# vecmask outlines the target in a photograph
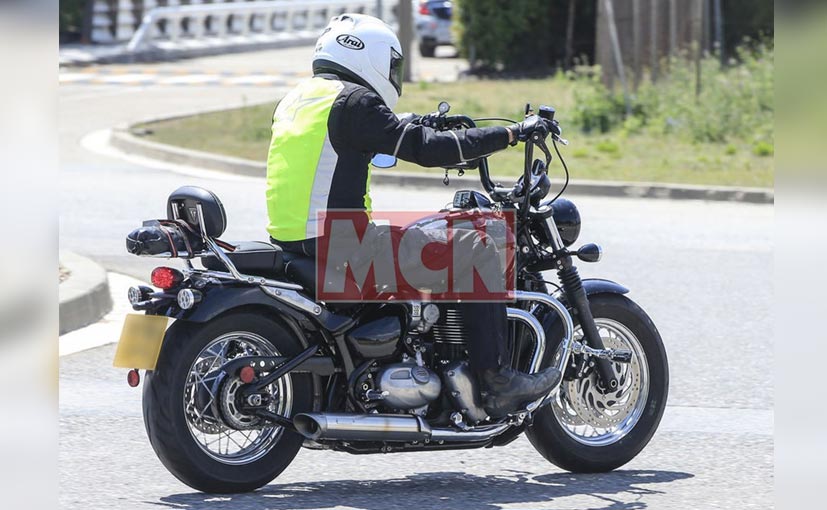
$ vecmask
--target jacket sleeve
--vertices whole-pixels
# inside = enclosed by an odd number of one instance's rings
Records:
[[[376,94],[366,89],[362,89],[353,92],[346,102],[341,120],[345,141],[352,147],[366,152],[396,155],[401,159],[426,167],[436,167],[449,165],[478,158],[506,148],[509,138],[507,130],[503,127],[488,127],[454,131],[437,131],[431,128],[399,121],[396,116],[382,101]]]

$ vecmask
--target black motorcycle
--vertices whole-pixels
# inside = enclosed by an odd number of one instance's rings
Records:
[[[479,385],[470,369],[460,307],[452,303],[418,302],[355,303],[348,307],[314,300],[316,260],[289,254],[268,242],[227,243],[218,239],[226,228],[226,214],[216,194],[186,185],[169,196],[166,219],[149,221],[126,237],[128,249],[137,255],[183,258],[185,269],[158,267],[152,273],[153,287],[131,287],[128,297],[134,309],[146,313],[127,316],[114,364],[129,369],[128,383],[136,387],[140,382],[139,368],[146,370],[143,392],[143,413],[149,441],[163,464],[181,481],[200,491],[223,493],[250,491],[269,483],[288,466],[301,448],[329,449],[359,454],[477,448],[507,445],[524,433],[539,452],[556,466],[574,472],[605,472],[626,464],[644,448],[659,425],[666,403],[669,383],[667,357],[660,335],[649,316],[626,296],[628,289],[607,279],[582,279],[572,261],[599,262],[601,247],[591,243],[572,250],[580,231],[580,214],[572,202],[558,196],[547,200],[551,185],[547,170],[552,158],[548,139],[569,176],[557,144],[566,144],[552,108],[539,108],[547,129],[538,129],[525,144],[525,172],[512,188],[491,181],[486,157],[454,166],[461,173],[477,169],[485,193],[459,190],[447,211],[510,210],[516,214],[516,300],[507,307],[512,367],[530,373],[555,365],[565,376],[550,394],[503,418],[491,419],[482,408]],[[449,116],[446,102],[437,111],[418,120],[439,130],[475,127],[475,120],[463,115]],[[555,271],[559,283],[546,282],[545,271]],[[543,159],[534,159],[535,148],[543,152]]]

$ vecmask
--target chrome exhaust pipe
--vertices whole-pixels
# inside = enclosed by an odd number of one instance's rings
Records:
[[[505,423],[486,427],[479,427],[466,431],[447,428],[439,428],[433,429],[430,439],[432,441],[457,442],[484,442],[502,433],[512,425]]]
[[[306,438],[313,440],[384,441],[397,442],[429,441],[450,442],[484,442],[502,433],[512,425],[500,424],[463,431],[450,428],[440,428],[432,429],[420,416],[406,415],[323,413],[302,413],[293,417],[293,423],[297,431]]]
[[[297,431],[308,439],[317,440],[385,441],[407,442],[412,441],[425,441],[431,437],[431,428],[421,417],[409,415],[365,414],[321,413],[303,413],[295,416],[292,420]]]

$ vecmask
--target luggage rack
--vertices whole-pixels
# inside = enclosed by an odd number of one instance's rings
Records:
[[[190,257],[184,259],[187,266],[185,273],[188,276],[196,275],[201,277],[240,282],[246,284],[260,286],[265,293],[276,299],[301,310],[319,316],[322,312],[322,307],[299,292],[304,288],[300,285],[241,273],[220,246],[206,232],[203,219],[204,217],[201,204],[197,203],[196,207],[201,236],[209,250],[192,256],[200,256],[212,253],[227,267],[228,272],[194,268]],[[179,220],[177,211],[172,209],[174,220]]]

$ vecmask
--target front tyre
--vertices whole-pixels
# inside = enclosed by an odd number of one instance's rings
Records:
[[[168,329],[155,371],[147,372],[143,393],[144,422],[151,445],[166,468],[177,478],[192,488],[209,493],[234,493],[251,491],[270,482],[290,464],[301,446],[302,438],[294,432],[261,421],[258,417],[243,413],[237,405],[236,394],[240,385],[238,379],[221,376],[218,368],[231,359],[241,356],[291,356],[301,351],[301,345],[291,332],[275,320],[254,313],[232,313],[203,324],[178,321]],[[270,411],[286,417],[312,408],[312,380],[310,375],[292,373],[276,381],[267,390]]]
[[[530,442],[545,458],[560,468],[577,473],[605,472],[618,468],[633,459],[648,443],[658,427],[666,405],[669,380],[667,357],[661,338],[654,324],[645,312],[631,300],[619,294],[600,294],[589,297],[590,307],[600,334],[606,348],[627,349],[632,351],[631,363],[614,363],[613,367],[618,380],[618,390],[606,393],[599,388],[596,370],[587,363],[582,366],[580,356],[573,356],[561,387],[552,403],[539,410],[527,432]],[[559,339],[557,344],[550,344],[547,352],[556,353],[562,333],[561,326],[558,322],[546,331],[548,339]],[[574,338],[580,340],[584,336],[575,316]],[[585,369],[580,376],[579,369],[584,365]]]

